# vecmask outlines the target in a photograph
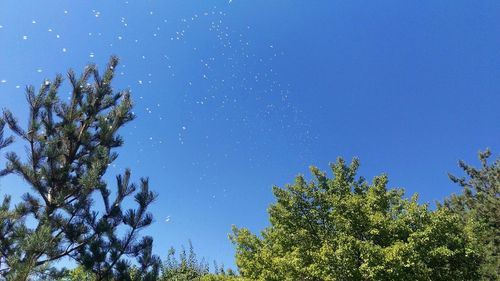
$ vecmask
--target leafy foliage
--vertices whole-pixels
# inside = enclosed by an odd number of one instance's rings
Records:
[[[203,281],[252,281],[249,279],[234,275],[214,274],[207,274],[200,280]]]
[[[336,163],[331,165],[334,176],[331,180],[315,167],[310,168],[315,180],[307,183],[303,176],[298,176],[294,184],[284,188],[274,187],[273,192],[278,201],[269,208],[271,226],[265,229],[260,237],[243,228],[234,228],[231,238],[236,247],[236,262],[243,277],[259,280],[458,280],[473,280],[477,278],[478,258],[459,216],[444,208],[440,208],[433,212],[428,206],[419,204],[415,195],[408,199],[403,199],[404,191],[399,189],[387,190],[388,178],[384,175],[375,177],[371,184],[360,178],[355,178],[359,163],[355,158],[349,166],[341,158]]]
[[[200,280],[205,275],[209,274],[209,268],[208,264],[204,260],[198,261],[196,254],[192,245],[191,240],[189,243],[189,249],[188,253],[183,246],[179,254],[179,258],[176,258],[176,252],[174,248],[170,248],[166,259],[163,263],[161,267],[161,276],[159,280],[166,281],[196,280]]]
[[[102,179],[108,167],[119,155],[113,150],[124,144],[122,138],[117,134],[118,130],[133,119],[131,98],[128,91],[114,92],[111,84],[118,61],[117,57],[112,57],[102,77],[94,65],[87,66],[79,77],[70,69],[67,76],[72,88],[71,97],[67,102],[57,94],[64,79],[59,75],[52,81],[45,81],[37,93],[32,85],[26,89],[29,112],[27,129],[23,129],[10,111],[4,110],[0,128],[0,149],[12,142],[12,138],[3,139],[4,124],[25,143],[27,153],[25,162],[15,151],[7,153],[7,165],[0,175],[13,174],[20,175],[32,190],[23,195],[21,202],[12,208],[9,197],[5,198],[0,209],[0,273],[8,280],[27,280],[41,269],[64,257],[69,257],[94,273],[97,280],[105,280],[114,277],[124,280],[129,280],[125,273],[130,264],[126,257],[136,257],[139,264],[139,271],[158,271],[158,258],[151,253],[152,237],[138,238],[138,232],[152,223],[153,219],[147,208],[157,197],[149,188],[148,179],[142,178],[138,187],[130,181],[131,173],[127,170],[117,177],[117,185],[114,198],[106,182]],[[138,208],[122,210],[122,202],[132,196]],[[94,201],[100,199],[104,210],[96,209]]]
[[[450,175],[451,180],[460,185],[463,189],[463,193],[457,195],[453,195],[445,201],[445,205],[451,209],[463,219],[463,223],[467,225],[474,234],[476,238],[475,242],[481,250],[483,260],[481,267],[481,278],[484,280],[500,280],[500,158],[491,164],[487,161],[492,155],[491,151],[487,150],[479,153],[479,159],[482,166],[478,169],[473,167],[460,160],[459,166],[463,169],[468,178]]]

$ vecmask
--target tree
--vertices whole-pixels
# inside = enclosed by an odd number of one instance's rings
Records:
[[[236,247],[236,260],[241,276],[251,279],[271,281],[276,280],[473,280],[477,278],[478,260],[476,250],[471,246],[470,239],[459,217],[443,206],[432,212],[426,204],[418,204],[416,194],[409,199],[404,198],[404,191],[400,189],[387,189],[388,178],[384,175],[375,177],[371,185],[362,178],[355,178],[359,163],[355,158],[349,166],[340,157],[336,163],[331,165],[334,177],[330,179],[317,168],[312,167],[313,180],[307,183],[303,176],[297,176],[294,184],[285,186],[285,188],[273,187],[273,193],[278,201],[269,208],[270,226],[263,231],[260,236],[253,234],[247,229],[234,227],[231,238]]]
[[[482,166],[478,169],[469,165],[462,161],[459,162],[459,167],[463,169],[468,178],[450,175],[450,179],[454,182],[458,184],[463,188],[463,192],[458,195],[453,195],[445,201],[445,205],[451,209],[463,219],[463,223],[466,224],[476,237],[475,243],[480,247],[482,255],[481,276],[482,280],[500,280],[500,158],[490,164],[488,160],[492,154],[490,150],[479,153],[479,159]]]
[[[83,280],[88,281],[95,281],[99,279],[98,275],[88,270],[81,266],[78,266],[74,268],[69,270],[62,270],[62,273],[57,274],[60,276],[57,279],[50,276],[49,279],[42,279],[46,280],[69,281],[79,281]],[[143,281],[156,281],[158,277],[158,272],[153,270],[144,272],[134,264],[126,269],[128,271],[122,273],[120,279],[116,278],[115,280]]]
[[[0,272],[8,280],[28,280],[37,272],[64,257],[71,258],[87,270],[94,272],[97,280],[108,280],[113,277],[122,280],[130,280],[126,275],[130,257],[136,258],[141,271],[153,273],[158,270],[158,258],[152,254],[152,237],[139,238],[139,231],[152,223],[154,217],[146,211],[157,195],[150,190],[148,178],[142,178],[138,187],[132,183],[130,169],[116,177],[118,187],[112,192],[103,178],[109,165],[119,156],[114,150],[124,144],[117,131],[134,118],[129,91],[115,92],[111,84],[118,61],[117,57],[112,57],[102,77],[94,64],[87,66],[79,78],[71,69],[67,75],[72,91],[68,102],[58,94],[63,78],[58,74],[53,81],[45,80],[37,94],[33,86],[27,87],[26,93],[29,109],[27,129],[23,129],[10,111],[4,109],[0,130],[6,124],[15,135],[26,144],[27,154],[24,161],[16,152],[6,153],[7,165],[0,175],[13,174],[20,176],[31,188],[14,207],[10,206],[10,196],[5,198],[0,209]],[[132,196],[138,207],[125,210],[121,207],[124,200]],[[0,137],[0,148],[5,148],[14,139]],[[95,206],[98,199],[102,204],[102,209]]]
[[[180,252],[178,260],[176,257],[176,252],[174,248],[170,248],[166,259],[163,263],[161,269],[161,276],[158,280],[167,281],[176,281],[199,280],[205,275],[209,274],[209,267],[207,263],[203,260],[199,261],[192,245],[191,241],[189,241],[189,249],[188,253],[183,246]]]
[[[200,280],[203,281],[252,281],[249,279],[244,278],[234,275],[230,275],[212,274],[207,274]]]
[[[120,280],[143,281],[157,280],[162,281],[228,281],[247,280],[237,276],[235,272],[230,269],[224,270],[222,266],[220,270],[215,270],[215,273],[210,273],[208,264],[202,259],[199,261],[190,240],[189,243],[189,251],[182,247],[178,255],[174,248],[170,248],[166,259],[160,268],[161,274],[157,278],[150,275],[145,275],[141,273],[138,267],[133,266],[128,269],[130,279],[118,279]],[[97,280],[96,275],[80,266],[70,270],[63,270],[63,276],[56,280],[59,281],[78,281],[80,280],[93,281]],[[55,279],[46,279],[50,281]]]

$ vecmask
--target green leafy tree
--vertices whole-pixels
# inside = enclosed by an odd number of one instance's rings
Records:
[[[235,272],[231,269],[225,269],[222,265],[221,268],[217,269],[217,266],[214,273],[210,273],[203,276],[201,280],[204,281],[250,281],[251,279],[244,278],[240,276]]]
[[[7,165],[0,175],[13,174],[20,176],[30,186],[31,190],[23,195],[20,203],[12,207],[8,195],[0,208],[0,274],[8,280],[30,280],[34,274],[65,257],[72,259],[85,269],[94,273],[97,280],[108,280],[114,278],[121,280],[129,280],[128,269],[130,262],[129,258],[136,258],[139,270],[144,273],[157,271],[158,258],[152,254],[152,237],[139,237],[139,231],[152,223],[154,217],[146,211],[157,196],[149,188],[148,178],[141,178],[139,186],[131,183],[129,170],[118,176],[116,189],[112,192],[103,178],[109,165],[119,156],[114,150],[123,144],[122,138],[117,134],[118,130],[133,119],[132,104],[129,91],[115,92],[111,84],[118,61],[117,57],[112,57],[102,76],[94,65],[87,66],[79,77],[70,69],[67,76],[72,90],[69,101],[57,94],[64,79],[59,75],[52,81],[45,81],[37,93],[32,85],[26,89],[29,112],[27,129],[23,129],[10,111],[4,110],[0,128],[2,133],[4,124],[25,144],[27,155],[23,158],[13,151],[6,154]],[[132,197],[138,207],[124,210],[122,207],[124,200]],[[1,137],[0,148],[5,148],[14,139]],[[103,207],[99,209],[94,201],[100,201]]]
[[[192,245],[191,241],[189,241],[189,248],[188,252],[183,246],[177,258],[176,256],[176,252],[174,248],[170,248],[166,259],[163,263],[161,267],[161,276],[158,280],[167,281],[176,281],[199,280],[205,275],[209,274],[209,266],[203,259],[199,261]]]
[[[463,188],[463,192],[458,195],[453,195],[445,201],[445,205],[451,209],[462,218],[464,222],[474,234],[476,238],[475,242],[480,249],[482,254],[481,277],[484,280],[500,280],[500,158],[490,164],[488,160],[492,155],[491,151],[487,150],[479,153],[479,159],[481,164],[481,168],[476,168],[467,164],[463,161],[459,161],[459,167],[463,169],[468,177],[458,177],[450,175],[451,180],[459,185]]]
[[[164,281],[190,281],[188,280],[197,281],[235,281],[240,280],[245,281],[241,278],[231,269],[224,269],[224,266],[219,267],[214,261],[214,272],[210,273],[209,265],[205,261],[204,259],[199,260],[190,241],[189,242],[189,248],[187,251],[183,246],[177,255],[174,248],[170,248],[168,254],[161,267],[161,277],[157,280]]]
[[[94,281],[96,280],[96,276],[94,273],[87,270],[81,266],[77,266],[76,268],[70,270],[66,270],[64,275],[58,279],[56,280],[61,281]]]
[[[203,276],[201,280],[204,281],[250,281],[250,279],[244,278],[236,275],[232,275],[212,274],[208,274],[204,276]]]
[[[349,166],[340,158],[336,163],[331,165],[334,177],[330,178],[315,167],[310,168],[314,179],[307,183],[303,176],[297,176],[295,183],[284,188],[274,187],[273,192],[278,201],[269,208],[270,226],[258,236],[243,228],[234,228],[231,238],[236,247],[236,261],[241,275],[247,278],[270,281],[277,280],[453,280],[477,280],[478,260],[477,254],[458,215],[443,207],[432,212],[426,204],[418,204],[416,194],[409,199],[405,199],[403,189],[387,189],[388,178],[384,175],[375,177],[371,184],[361,178],[355,177],[359,164],[355,158]]]

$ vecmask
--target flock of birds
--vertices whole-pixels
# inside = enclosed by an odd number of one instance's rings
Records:
[[[314,138],[310,133],[308,121],[301,115],[299,107],[290,100],[292,86],[286,82],[276,69],[275,61],[284,60],[285,54],[275,43],[252,41],[252,26],[232,27],[227,18],[230,11],[227,7],[215,7],[175,19],[163,17],[161,11],[150,10],[140,17],[147,18],[149,30],[136,30],[137,19],[124,15],[110,15],[95,8],[87,12],[96,21],[111,21],[118,27],[112,35],[109,30],[100,30],[98,23],[84,34],[87,39],[113,50],[125,50],[120,67],[117,72],[123,86],[137,92],[135,113],[139,115],[143,121],[149,124],[158,124],[174,118],[178,119],[174,132],[153,132],[148,136],[138,129],[136,121],[126,133],[134,136],[139,154],[159,152],[166,145],[172,145],[172,140],[183,146],[187,141],[206,142],[205,146],[213,137],[207,134],[201,139],[189,140],[190,125],[201,113],[205,122],[224,122],[247,127],[250,142],[257,145],[268,137],[285,134],[293,136],[288,142],[303,146]],[[163,103],[170,100],[157,90],[164,84],[173,86],[177,93],[168,93],[168,95],[178,95],[178,101],[185,110],[175,117],[163,110]],[[9,81],[8,73],[0,73],[0,95],[13,87],[21,92],[26,81]],[[54,24],[44,28],[48,36],[61,41],[65,36],[61,28]],[[87,51],[89,61],[104,58],[109,54],[100,54],[98,48]],[[67,42],[66,46],[59,47],[58,52],[65,55],[72,55],[75,42]],[[30,43],[31,34],[20,34],[18,40]],[[65,9],[61,11],[64,16],[71,17],[75,12]],[[44,67],[36,66],[34,70],[40,75],[44,75]],[[202,181],[208,172],[208,166],[199,177]],[[29,19],[34,27],[40,24],[37,19]],[[240,141],[234,140],[234,150],[238,149]],[[199,34],[203,35],[204,44],[200,44]],[[0,23],[0,39],[2,29],[8,28]],[[201,165],[199,161],[193,161],[193,166]],[[205,158],[211,158],[210,151]],[[254,161],[250,155],[248,162]]]

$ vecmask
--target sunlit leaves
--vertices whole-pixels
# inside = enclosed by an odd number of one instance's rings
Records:
[[[260,236],[255,235],[245,228],[234,228],[231,238],[236,247],[236,261],[242,276],[258,280],[471,280],[477,278],[478,258],[476,250],[471,245],[472,240],[459,218],[446,209],[442,208],[432,211],[425,205],[418,204],[416,195],[406,200],[401,189],[387,190],[388,178],[384,175],[375,177],[370,184],[362,178],[355,178],[359,163],[356,159],[348,166],[343,159],[338,159],[331,167],[334,177],[330,179],[315,167],[310,168],[314,179],[308,183],[303,176],[297,177],[293,185],[288,185],[283,188],[273,187],[276,203],[269,208],[271,226],[265,229]]]

